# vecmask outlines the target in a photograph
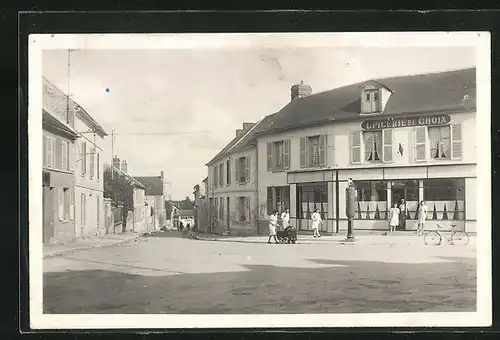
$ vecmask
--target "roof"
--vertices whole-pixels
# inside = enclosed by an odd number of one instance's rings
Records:
[[[178,216],[194,216],[194,210],[179,210],[177,213]]]
[[[476,68],[465,69],[435,73],[404,76],[380,79],[374,79],[373,81],[390,90],[392,93],[382,114],[384,116],[444,111],[458,111],[476,109]],[[280,130],[284,130],[317,123],[332,121],[357,119],[364,116],[360,115],[361,101],[361,86],[371,81],[364,81],[359,83],[349,85],[293,100],[275,114],[268,116],[268,120],[255,129],[254,134],[259,135]],[[464,100],[464,95],[468,95],[468,100]]]
[[[162,176],[135,176],[134,178],[136,179],[145,186],[146,194],[146,195],[155,196],[159,196],[163,195],[163,181],[161,177]]]
[[[214,158],[205,165],[210,165],[225,155],[230,153],[239,151],[248,147],[255,144],[256,140],[255,132],[262,123],[267,120],[267,116],[256,123],[249,129],[240,135],[235,137],[231,142],[224,147]],[[205,180],[208,182],[208,176]]]
[[[118,173],[123,176],[131,182],[134,186],[144,189],[146,189],[144,185],[135,178],[122,170],[114,166],[111,167]]]
[[[78,133],[69,126],[63,123],[58,119],[46,111],[42,109],[42,126],[45,127],[50,127],[55,130],[57,130],[59,134],[64,134],[69,137],[75,139],[79,137]]]
[[[42,76],[43,80],[43,108],[48,112],[57,116],[64,117],[68,109],[73,111],[74,115],[84,122],[89,127],[94,129],[97,134],[101,137],[107,136],[107,134],[104,130],[87,111],[46,78]]]

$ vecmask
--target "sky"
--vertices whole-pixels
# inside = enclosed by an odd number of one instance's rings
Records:
[[[81,49],[72,51],[68,62],[68,50],[45,50],[43,54],[43,75],[85,109],[109,134],[104,144],[104,159],[111,161],[111,131],[115,130],[114,154],[127,161],[129,173],[134,176],[159,176],[162,170],[167,181],[171,181],[170,190],[172,200],[192,196],[193,187],[207,176],[206,163],[232,139],[243,122],[255,122],[267,115],[277,112],[290,101],[290,87],[301,81],[311,86],[314,93],[369,79],[450,70],[476,66],[474,47],[311,47],[270,49],[249,46],[236,49],[173,49],[153,50]]]

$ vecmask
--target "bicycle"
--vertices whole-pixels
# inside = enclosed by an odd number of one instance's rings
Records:
[[[459,231],[455,230],[457,225],[453,224],[449,225],[451,226],[450,237],[447,237],[440,229],[443,227],[438,223],[436,223],[437,229],[432,231],[426,232],[424,236],[424,241],[425,245],[441,245],[443,237],[449,244],[454,245],[456,244],[467,245],[469,241],[469,235],[464,231]]]

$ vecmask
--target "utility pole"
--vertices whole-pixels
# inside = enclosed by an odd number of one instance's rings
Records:
[[[115,130],[113,129],[111,133],[111,157],[112,155],[111,164],[111,179],[113,179],[114,169],[113,169],[114,151],[114,142]]]

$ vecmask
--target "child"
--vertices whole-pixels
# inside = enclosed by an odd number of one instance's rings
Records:
[[[319,209],[315,209],[315,210],[311,217],[312,221],[313,236],[314,238],[318,238],[322,236],[320,234],[319,231],[319,225],[323,223],[321,217],[319,213]]]
[[[418,225],[416,233],[420,236],[423,235],[424,231],[424,226],[426,218],[427,212],[428,212],[428,208],[425,201],[421,201],[420,203],[418,215]]]

